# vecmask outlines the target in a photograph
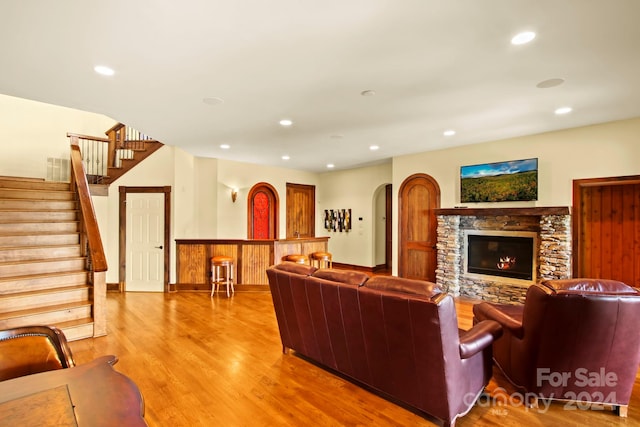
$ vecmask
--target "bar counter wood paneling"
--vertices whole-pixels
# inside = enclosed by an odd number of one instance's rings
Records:
[[[237,289],[242,290],[242,285],[263,285],[267,290],[268,284],[266,269],[281,260],[283,256],[290,254],[303,254],[308,255],[316,251],[327,251],[327,245],[329,237],[272,240],[210,239],[176,239],[176,290],[211,290],[210,280],[211,276],[210,258],[217,255],[223,255],[233,257],[235,266],[234,276],[236,284],[241,285]]]

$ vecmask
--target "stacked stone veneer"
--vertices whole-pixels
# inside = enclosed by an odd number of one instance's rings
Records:
[[[437,259],[436,282],[454,295],[503,303],[523,303],[529,285],[510,284],[505,277],[498,281],[491,280],[491,276],[481,278],[466,276],[464,269],[464,231],[471,230],[523,231],[538,233],[537,264],[537,282],[547,279],[562,279],[571,277],[571,215],[544,215],[482,216],[438,215],[437,240]]]

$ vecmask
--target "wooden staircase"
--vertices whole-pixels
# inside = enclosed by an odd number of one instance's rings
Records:
[[[81,244],[79,204],[77,194],[71,190],[71,183],[55,183],[32,179],[0,177],[0,330],[26,325],[43,324],[56,326],[63,330],[69,341],[94,336],[92,287],[87,269],[87,257],[83,255]]]
[[[82,159],[88,183],[91,187],[91,195],[108,195],[108,186],[163,146],[162,143],[140,132],[121,123],[118,123],[105,132],[106,138],[69,133],[67,135],[70,139],[72,145],[78,145],[82,154]]]

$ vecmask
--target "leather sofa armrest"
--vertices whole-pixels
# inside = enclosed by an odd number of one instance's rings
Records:
[[[460,336],[460,355],[462,359],[468,358],[483,350],[492,344],[495,339],[499,338],[502,334],[502,328],[500,324],[491,320],[485,320],[478,323],[471,329],[462,333]]]
[[[522,314],[523,306],[518,306],[518,311],[519,317],[514,317],[510,314],[506,312],[508,310],[501,310],[500,306],[488,303],[481,303],[474,306],[473,309],[475,317],[482,320],[492,320],[497,322],[504,328],[517,338],[522,339],[524,335],[524,329],[522,323]],[[515,306],[505,306],[506,308],[515,309]]]

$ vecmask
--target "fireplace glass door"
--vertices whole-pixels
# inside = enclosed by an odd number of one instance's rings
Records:
[[[497,235],[481,235],[467,234],[467,272],[471,273],[512,278],[523,280],[533,280],[534,256],[534,239],[530,237],[517,237]]]

